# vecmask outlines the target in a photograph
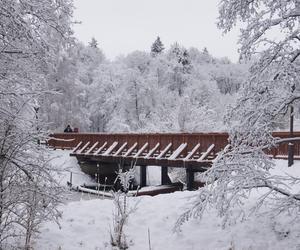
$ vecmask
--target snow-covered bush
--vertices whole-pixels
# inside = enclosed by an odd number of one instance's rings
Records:
[[[123,172],[120,170],[118,174],[118,181],[120,181],[122,191],[113,192],[113,195],[115,211],[113,213],[113,230],[110,235],[111,237],[111,245],[117,249],[124,250],[129,248],[128,239],[127,241],[126,235],[124,231],[124,228],[128,220],[130,215],[136,211],[137,207],[137,203],[129,206],[127,199],[128,199],[127,194],[129,190],[131,182],[134,178],[135,174],[134,172],[134,168],[131,168],[130,170]]]

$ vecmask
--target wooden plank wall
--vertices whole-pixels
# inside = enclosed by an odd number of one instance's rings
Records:
[[[228,133],[140,133],[111,133],[113,134],[105,133],[56,133],[49,136],[54,139],[49,139],[47,144],[51,147],[56,148],[71,149],[76,147],[81,140],[84,144],[89,141],[92,146],[97,140],[100,144],[106,142],[110,145],[114,142],[117,141],[120,145],[127,142],[129,147],[138,142],[138,148],[142,147],[147,141],[149,144],[149,149],[153,148],[159,141],[160,145],[158,151],[162,150],[170,143],[172,143],[171,151],[173,152],[176,149],[183,143],[187,143],[188,144],[182,153],[185,155],[189,152],[199,143],[201,143],[200,150],[205,151],[211,144],[215,144],[215,147],[213,151],[214,154],[223,149],[228,143]],[[284,143],[273,149],[269,152],[274,156],[286,156],[288,153],[288,143]],[[289,138],[289,132],[274,132],[272,136],[280,138]],[[294,142],[294,151],[296,156],[300,156],[300,142]],[[294,137],[300,137],[300,132],[294,132]]]
[[[149,148],[153,148],[157,143],[161,143],[158,149],[160,151],[164,149],[169,143],[172,143],[171,151],[173,151],[179,147],[183,143],[187,143],[188,145],[184,150],[184,154],[192,150],[200,141],[201,145],[201,149],[206,150],[213,142],[216,146],[214,150],[217,152],[224,148],[228,143],[228,135],[225,133],[163,133],[159,134],[155,133],[147,133],[140,134],[130,133],[115,133],[111,134],[103,133],[56,133],[49,136],[57,139],[49,139],[48,144],[50,147],[67,149],[68,148],[75,148],[81,140],[83,142],[83,146],[86,142],[90,141],[90,145],[92,145],[96,142],[104,143],[106,140],[109,146],[115,141],[119,142],[119,144],[124,144],[122,143],[127,142],[129,147],[136,142],[138,143],[138,148],[142,147],[147,141],[149,144]]]

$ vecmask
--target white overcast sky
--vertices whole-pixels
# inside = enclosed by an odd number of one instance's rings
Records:
[[[86,44],[94,37],[98,40],[99,46],[108,58],[112,59],[121,54],[125,55],[133,51],[138,50],[149,51],[152,44],[158,35],[162,41],[167,49],[172,43],[177,42],[186,47],[196,47],[201,50],[206,47],[213,56],[220,57],[226,56],[235,62],[238,58],[237,49],[238,32],[235,30],[225,35],[216,27],[218,12],[218,4],[219,0],[75,0],[75,20],[83,22],[74,26],[75,34],[78,39]]]

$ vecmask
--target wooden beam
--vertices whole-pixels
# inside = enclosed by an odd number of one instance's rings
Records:
[[[80,141],[72,152],[73,153],[75,153],[82,144],[84,142]]]
[[[219,153],[221,152],[218,152],[216,157],[211,161],[214,162],[215,162],[219,160],[221,154]],[[229,151],[227,150],[232,146],[230,144],[227,144],[222,151],[225,152]]]
[[[112,142],[114,143],[101,155],[105,156],[109,155],[115,148],[118,144],[118,142],[114,141],[116,142]]]
[[[186,168],[186,176],[187,190],[192,191],[194,188],[194,172],[192,171],[188,168]]]
[[[148,146],[148,142],[144,144],[139,151],[135,154],[134,158],[135,158],[139,157]]]
[[[169,143],[166,147],[156,158],[157,159],[161,159],[168,151],[171,147],[172,145],[172,143]]]
[[[204,160],[204,159],[208,157],[208,156],[214,148],[216,146],[213,144],[211,145],[210,146],[207,150],[207,151],[203,153],[197,161],[199,162]]]
[[[127,144],[127,142],[125,142],[115,153],[113,156],[115,156],[119,155],[126,146]]]
[[[184,143],[180,145],[172,154],[168,159],[171,160],[175,160],[181,153],[186,147],[187,145],[187,143]]]
[[[90,143],[90,141],[88,141],[77,153],[77,154],[81,154],[88,146]]]
[[[151,157],[152,153],[153,155],[157,149],[160,145],[160,143],[157,143],[154,148],[152,148],[144,158],[146,159],[150,157]]]
[[[193,157],[195,153],[196,153],[200,146],[200,143],[198,143],[187,156],[183,159],[184,161],[188,160]]]
[[[94,155],[98,155],[104,148],[107,144],[107,142],[103,142],[105,143],[94,153]]]
[[[168,167],[161,167],[161,185],[165,185],[170,184],[170,180],[168,174]]]
[[[124,158],[125,157],[129,156],[136,147],[137,147],[138,143],[136,142],[132,147],[128,149],[128,151],[124,154]]]
[[[229,151],[227,150],[232,146],[229,144],[227,144],[222,151],[227,152],[225,151]]]
[[[100,142],[98,142],[94,143],[94,144],[85,154],[87,155],[91,153],[98,144]]]
[[[147,177],[146,179],[147,173],[147,166],[140,166],[140,187],[145,187],[147,183]]]

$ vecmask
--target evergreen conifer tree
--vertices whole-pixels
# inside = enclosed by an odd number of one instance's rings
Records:
[[[164,50],[164,46],[160,39],[159,35],[153,44],[152,43],[151,50],[151,55],[155,57],[155,56],[159,54]]]
[[[185,48],[184,50],[181,57],[179,59],[179,63],[181,63],[183,67],[183,73],[187,73],[189,74],[191,70],[192,64],[191,66],[191,62],[190,60],[188,51]]]
[[[93,48],[98,48],[98,42],[93,36],[90,42],[89,41],[89,46]]]
[[[178,59],[178,63],[180,63],[180,59],[182,54],[182,51],[180,45],[176,42],[173,46],[172,44],[171,51],[171,52],[175,57],[176,58]]]
[[[204,46],[203,51],[202,53],[206,55],[210,55],[209,54],[207,47],[205,47]]]

